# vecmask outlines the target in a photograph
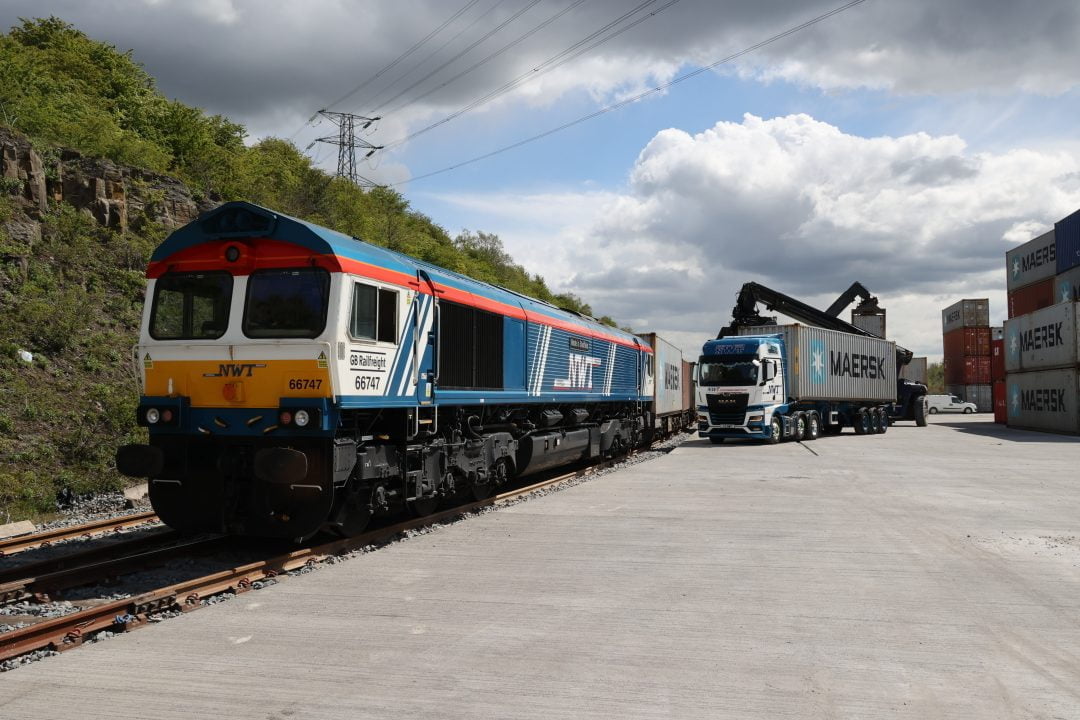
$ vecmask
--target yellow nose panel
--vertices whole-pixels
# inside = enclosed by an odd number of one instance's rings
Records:
[[[287,360],[231,362],[205,361],[154,361],[153,365],[145,368],[146,394],[152,396],[188,396],[193,407],[276,407],[282,397],[311,398],[333,397],[329,369],[325,367],[326,363],[312,360]]]

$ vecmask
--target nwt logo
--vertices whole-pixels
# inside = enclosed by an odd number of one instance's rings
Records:
[[[219,369],[217,373],[204,373],[203,377],[232,377],[236,378],[245,377],[253,377],[253,371],[257,368],[265,368],[267,364],[261,363],[224,363],[219,365]]]

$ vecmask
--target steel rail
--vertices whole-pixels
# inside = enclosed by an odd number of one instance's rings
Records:
[[[149,511],[120,517],[116,517],[87,523],[20,535],[0,540],[0,557],[7,556],[33,548],[52,544],[60,541],[117,531],[156,521],[157,517],[156,513]]]
[[[202,606],[201,599],[226,592],[241,593],[251,589],[254,583],[276,577],[283,573],[367,546],[385,543],[404,532],[437,524],[465,514],[507,502],[541,489],[604,470],[626,458],[622,457],[572,471],[525,486],[439,512],[374,530],[351,538],[343,538],[228,569],[147,592],[132,598],[126,598],[86,608],[68,615],[43,621],[0,635],[0,662],[41,649],[61,651],[80,646],[85,639],[102,630],[125,632],[147,624],[152,613],[164,611],[191,611]]]

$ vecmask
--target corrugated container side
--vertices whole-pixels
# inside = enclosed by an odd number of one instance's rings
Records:
[[[1043,430],[1062,433],[1075,434],[1080,430],[1080,413],[1078,413],[1077,370],[1071,368],[1009,374],[1006,383],[1006,398],[1008,422],[1009,427]]]
[[[927,371],[928,365],[926,357],[913,357],[909,363],[901,368],[900,377],[923,384],[927,384]]]
[[[1007,290],[1011,291],[1054,276],[1057,272],[1055,231],[1051,230],[1006,252]]]
[[[989,327],[966,327],[953,330],[943,335],[943,342],[944,356],[958,358],[965,356],[989,356],[991,352],[991,332]]]
[[[1027,314],[1052,305],[1056,303],[1055,290],[1055,278],[1050,278],[1008,293],[1008,317],[1012,318]]]
[[[683,400],[682,351],[653,332],[639,335],[651,345],[654,351],[654,405],[656,416],[662,416],[681,412]]]
[[[991,368],[991,382],[1003,381],[1006,375],[1004,339],[996,339],[992,341]]]
[[[943,334],[962,327],[989,327],[989,299],[963,299],[949,306],[942,311],[942,328]]]
[[[682,407],[683,411],[695,409],[695,384],[693,376],[696,363],[684,360],[682,364],[683,382],[683,392]]]
[[[1080,266],[1080,209],[1055,224],[1054,231],[1057,250],[1056,271],[1060,274],[1074,267]]]
[[[946,359],[944,371],[944,379],[947,384],[964,385],[989,384],[991,380],[991,358],[987,356],[963,356],[959,361]]]
[[[1055,277],[1055,288],[1054,292],[1057,303],[1076,301],[1080,299],[1080,265],[1064,272]]]
[[[989,384],[946,384],[946,392],[959,398],[964,401],[974,403],[978,412],[992,412],[993,408],[993,403],[992,386]]]
[[[740,336],[782,334],[788,350],[787,384],[792,397],[798,400],[819,400],[883,402],[896,401],[896,366],[895,343],[885,340],[796,324],[765,326],[740,329]]]
[[[856,310],[852,310],[851,317],[851,324],[857,327],[873,334],[880,338],[886,338],[886,317],[883,311],[879,314],[856,314]]]
[[[1071,302],[1058,304],[1030,313],[1006,320],[1004,346],[1005,370],[1009,373],[1074,366],[1080,363],[1080,330],[1078,322],[1077,304]]]
[[[1007,424],[1006,384],[1004,380],[993,382],[994,423]]]

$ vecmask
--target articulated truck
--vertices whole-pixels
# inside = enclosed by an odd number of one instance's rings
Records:
[[[698,367],[699,434],[718,444],[729,438],[753,438],[777,442],[783,439],[814,440],[822,433],[840,433],[844,427],[852,427],[857,434],[884,433],[889,425],[887,406],[896,400],[895,342],[795,324],[744,328],[739,335],[706,341]]]
[[[850,426],[859,435],[886,432],[892,419],[908,419],[923,427],[926,423],[926,385],[898,378],[898,368],[911,360],[912,352],[836,317],[856,293],[864,297],[864,304],[876,305],[876,300],[857,282],[825,312],[757,283],[747,283],[740,291],[730,325],[722,329],[716,339],[705,342],[698,366],[697,406],[699,435],[719,444],[730,438],[759,439],[774,443],[785,439],[814,440],[822,433],[837,434]],[[813,325],[776,325],[776,318],[759,315],[758,304]]]

